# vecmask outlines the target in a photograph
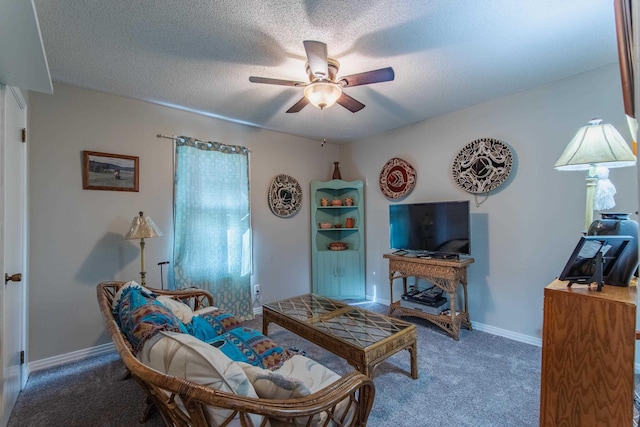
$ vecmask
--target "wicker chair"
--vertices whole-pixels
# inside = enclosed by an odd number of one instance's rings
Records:
[[[234,419],[242,426],[254,426],[249,414],[257,414],[262,417],[261,426],[274,425],[294,425],[298,426],[315,425],[319,419],[327,420],[321,425],[332,426],[366,426],[368,416],[374,400],[375,390],[373,383],[368,377],[355,371],[342,376],[340,380],[313,394],[298,398],[286,400],[277,400],[254,398],[227,393],[197,384],[181,378],[167,375],[146,366],[135,358],[125,336],[120,330],[112,314],[112,302],[117,290],[125,283],[112,281],[100,283],[97,288],[97,298],[108,331],[123,362],[133,378],[141,385],[147,395],[147,401],[157,408],[167,426],[208,426],[212,423],[206,410],[207,405],[232,411],[224,425]],[[168,295],[189,305],[195,310],[204,307],[213,305],[213,298],[208,292],[201,290],[166,291],[153,289],[154,293]],[[350,414],[354,414],[346,425],[339,417],[336,410],[337,404],[348,400]]]

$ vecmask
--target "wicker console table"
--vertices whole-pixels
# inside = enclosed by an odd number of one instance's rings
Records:
[[[464,326],[471,331],[472,327],[468,311],[467,294],[467,266],[474,262],[474,258],[465,258],[457,260],[447,260],[431,258],[420,258],[412,256],[405,256],[390,254],[384,254],[389,261],[390,303],[389,316],[397,312],[401,315],[423,318],[439,326],[451,335],[455,340],[459,340],[460,327]],[[407,293],[407,280],[410,276],[422,278],[430,282],[448,294],[450,309],[450,315],[441,314],[435,315],[415,310],[401,306],[400,300],[394,301],[393,292],[393,284],[395,279],[401,278],[403,283],[403,292]],[[462,304],[456,304],[456,291],[461,284],[463,289],[463,299]],[[461,310],[458,305],[462,306]]]

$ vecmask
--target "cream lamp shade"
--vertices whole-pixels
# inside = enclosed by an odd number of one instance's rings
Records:
[[[144,239],[147,238],[159,237],[163,235],[153,221],[148,215],[146,218],[141,210],[138,216],[134,217],[128,233],[125,236],[125,240],[140,239],[141,257],[141,269],[140,273],[141,277],[141,285],[146,286],[145,278],[146,274],[144,266],[144,250],[145,244]]]
[[[617,130],[610,124],[601,124],[602,119],[592,119],[587,126],[580,128],[555,165],[555,169],[563,171],[588,170],[593,165],[599,165],[611,168],[634,166],[636,162],[636,158],[629,146]]]
[[[304,96],[308,99],[310,103],[318,108],[322,109],[330,107],[339,99],[342,94],[341,85],[327,81],[316,81],[311,83],[304,88]]]
[[[627,143],[617,130],[610,124],[602,124],[602,119],[592,119],[587,126],[581,127],[568,145],[555,165],[555,169],[562,171],[574,171],[587,170],[587,202],[585,214],[585,229],[587,229],[593,220],[593,205],[595,194],[595,190],[598,180],[598,175],[602,176],[604,172],[596,173],[597,167],[614,168],[633,166],[636,164],[636,157]],[[615,195],[615,188],[612,189]]]
[[[126,234],[125,238],[126,240],[159,237],[163,235],[153,221],[149,216],[144,217],[143,212],[139,212],[139,215],[134,218],[128,233]]]

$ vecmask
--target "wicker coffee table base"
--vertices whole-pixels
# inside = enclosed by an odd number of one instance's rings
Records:
[[[355,312],[361,314],[365,318],[372,318],[395,326],[401,325],[400,330],[366,346],[354,344],[347,339],[334,335],[331,329],[324,330],[315,326],[317,318],[303,320],[275,310],[268,305],[275,306],[280,303],[272,303],[263,307],[263,333],[268,336],[268,327],[271,322],[275,323],[295,334],[343,358],[358,371],[372,378],[373,372],[378,364],[392,355],[406,349],[410,353],[411,375],[413,379],[418,379],[417,358],[417,334],[415,325],[404,321],[377,313],[370,312],[359,307],[349,306],[339,302],[330,300],[343,307],[318,316],[324,320],[330,320],[342,315],[348,311],[350,315]],[[379,323],[375,322],[374,331]],[[304,298],[309,296],[298,297]]]

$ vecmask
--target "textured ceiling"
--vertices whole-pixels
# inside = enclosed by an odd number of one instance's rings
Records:
[[[323,0],[239,0],[217,1],[139,0],[34,0],[53,80],[91,89],[171,106],[278,131],[337,143],[362,138],[617,62],[613,0],[377,0],[355,1]],[[341,62],[338,77],[390,66],[395,70],[395,81],[348,88],[344,91],[367,106],[354,114],[338,105],[322,111],[310,105],[294,115],[284,112],[303,96],[300,88],[249,83],[249,75],[306,81],[304,39],[327,42],[329,56]]]

